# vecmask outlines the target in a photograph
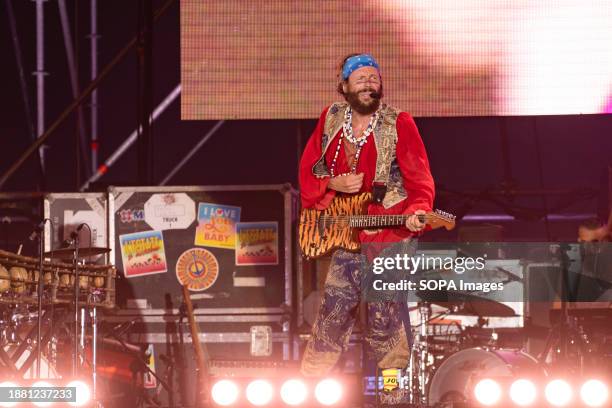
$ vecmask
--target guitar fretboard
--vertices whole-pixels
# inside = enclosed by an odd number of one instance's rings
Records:
[[[411,215],[354,215],[350,216],[349,223],[350,227],[363,228],[389,227],[392,226],[401,226],[405,225],[406,221]],[[426,214],[419,214],[418,217],[420,222],[426,222]]]

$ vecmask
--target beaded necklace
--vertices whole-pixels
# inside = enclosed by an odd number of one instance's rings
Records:
[[[343,138],[345,138],[357,147],[354,159],[351,165],[350,172],[339,175],[355,174],[361,150],[367,141],[369,136],[373,131],[378,121],[380,114],[380,110],[377,110],[371,118],[367,128],[366,128],[361,137],[355,138],[353,134],[352,123],[352,111],[351,107],[348,107],[345,112],[345,118],[343,126],[343,130],[339,138],[338,144],[335,151],[330,168],[330,173],[332,178],[335,177],[335,168],[340,149],[343,144]]]

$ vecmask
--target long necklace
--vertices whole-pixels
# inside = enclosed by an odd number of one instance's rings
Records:
[[[368,125],[361,137],[357,138],[353,135],[352,120],[352,111],[351,107],[348,107],[345,112],[345,120],[343,126],[343,133],[347,140],[357,146],[364,145],[368,137],[373,131],[378,121],[380,114],[378,109],[371,117]]]
[[[348,107],[345,112],[345,120],[343,125],[343,129],[338,142],[330,168],[331,177],[336,177],[335,171],[337,160],[341,146],[343,145],[343,138],[346,138],[350,142],[356,146],[356,150],[354,159],[351,165],[350,173],[345,173],[340,175],[355,174],[361,150],[367,141],[370,134],[371,134],[377,123],[380,115],[378,109],[376,112],[370,119],[368,126],[360,138],[355,138],[352,129],[352,111],[350,107]]]

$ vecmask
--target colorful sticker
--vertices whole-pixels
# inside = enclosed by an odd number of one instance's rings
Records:
[[[144,221],[145,217],[144,213],[144,209],[134,208],[136,209],[123,209],[118,212],[120,219],[120,223],[128,223],[140,221]]]
[[[167,265],[164,247],[163,235],[161,231],[145,231],[141,232],[122,235],[119,238],[123,264],[124,276],[128,278],[143,276],[159,273],[163,273],[167,271]]]
[[[195,245],[219,248],[234,249],[235,245],[235,241],[236,223],[240,220],[241,208],[233,206],[221,205],[209,203],[199,203],[198,210],[198,225],[196,229],[195,240]]]
[[[147,365],[150,370],[146,370],[143,375],[143,387],[146,389],[152,389],[157,388],[157,378],[152,374],[156,372],[155,365],[155,355],[154,348],[153,344],[149,344],[145,354],[148,358],[146,361]]]
[[[383,387],[384,391],[390,392],[399,387],[398,378],[400,374],[400,370],[395,368],[390,369],[386,369],[382,370],[383,382]]]
[[[189,227],[195,219],[195,202],[185,193],[161,193],[159,194],[153,194],[144,205],[144,214],[146,223],[154,230],[185,229]]]
[[[181,285],[187,285],[189,290],[194,291],[203,291],[211,287],[217,279],[219,274],[219,265],[215,256],[208,250],[201,248],[193,248],[182,253],[178,259],[176,266],[176,272],[177,278]]]
[[[236,265],[277,265],[279,261],[278,246],[278,222],[243,222],[236,225]]]

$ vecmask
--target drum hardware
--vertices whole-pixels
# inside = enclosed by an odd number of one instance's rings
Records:
[[[449,314],[454,315],[498,317],[515,317],[516,315],[512,308],[502,303],[472,294],[460,292],[456,292],[444,290],[436,291],[417,291],[416,294],[419,298],[432,304],[440,306],[449,310]]]
[[[92,319],[94,357],[90,363],[93,369],[93,394],[95,399],[98,385],[97,365],[98,307],[113,308],[115,303],[115,287],[116,269],[110,265],[91,265],[81,263],[83,258],[91,254],[106,253],[107,249],[86,249],[84,257],[78,250],[78,236],[75,241],[76,247],[69,250],[73,255],[72,264],[49,260],[44,260],[44,256],[56,258],[64,257],[68,251],[44,253],[41,245],[37,259],[0,250],[0,323],[4,323],[0,332],[0,369],[11,378],[40,378],[41,370],[48,376],[52,372],[56,375],[63,341],[74,345],[78,361],[85,362],[86,322],[86,313],[91,313]],[[66,326],[68,313],[66,307],[56,308],[55,305],[71,305],[74,309],[77,317],[73,335],[70,326]],[[38,235],[42,233],[43,228],[39,227]],[[33,310],[36,304],[40,312]],[[101,402],[94,400],[99,407]],[[65,333],[59,329],[66,329]]]
[[[95,401],[98,406],[101,406],[101,402],[97,398],[97,354],[98,332],[98,320],[96,302],[101,294],[100,290],[94,290],[89,296],[95,302],[92,302],[94,305],[91,311],[92,333],[92,396],[92,400]],[[86,335],[84,322],[82,324],[82,332],[81,345],[83,352],[85,349],[85,341]],[[82,309],[83,313],[86,309]],[[84,315],[82,319],[84,320]]]
[[[85,223],[81,223],[71,235],[74,244],[73,257],[72,259],[74,267],[74,275],[75,279],[74,284],[74,328],[74,335],[73,339],[74,345],[72,360],[72,375],[77,378],[78,375],[78,367],[79,345],[78,339],[79,319],[79,292],[80,288],[79,269],[79,231],[85,226],[87,226],[91,237],[91,228]]]
[[[92,247],[80,248],[80,242],[79,233],[85,227],[88,229],[91,237],[92,232],[90,226],[86,223],[82,223],[71,233],[69,242],[71,243],[72,247],[50,251],[43,254],[45,257],[55,259],[71,259],[74,279],[73,283],[69,278],[67,282],[61,279],[59,283],[69,287],[72,283],[74,296],[72,304],[74,309],[74,316],[73,321],[74,325],[73,340],[72,367],[72,376],[78,376],[79,366],[79,338],[82,350],[84,347],[84,336],[85,332],[84,321],[84,310],[81,311],[82,319],[79,319],[79,294],[81,287],[87,289],[89,280],[86,276],[85,281],[80,277],[80,270],[83,266],[79,261],[83,258],[110,252],[109,248],[98,248]],[[79,337],[79,327],[82,331]]]
[[[19,356],[18,360],[13,363],[11,362],[14,369],[11,374],[12,377],[16,377],[28,379],[37,379],[36,378],[38,368],[33,365],[31,365],[25,370],[21,376],[18,376],[18,372],[16,367],[25,367],[24,364],[27,359],[32,355],[32,350],[28,348]],[[42,356],[40,372],[42,376],[41,378],[60,378],[51,359],[44,355]],[[0,348],[0,349],[5,355],[12,354],[17,345],[12,344],[10,345],[6,345]]]
[[[431,322],[449,315],[452,311],[447,310],[432,316],[431,304],[427,301],[423,301],[418,303],[416,307],[410,308],[412,310],[418,310],[419,323],[412,326],[413,330],[418,330],[409,357],[409,365],[403,382],[410,391],[410,403],[416,406],[427,406],[427,386],[432,372],[435,358],[432,348],[436,345],[428,331]]]
[[[410,392],[410,403],[415,404],[420,403],[427,404],[427,398],[425,390],[428,377],[428,369],[427,364],[429,357],[428,337],[427,326],[431,318],[431,306],[425,302],[421,302],[418,306],[420,320],[419,325],[419,330],[416,341],[410,356],[410,366],[408,380],[408,384]]]
[[[538,360],[543,363],[547,363],[552,351],[551,363],[556,366],[560,366],[564,370],[574,370],[574,374],[582,374],[585,360],[588,356],[588,351],[589,345],[580,326],[576,323],[576,319],[570,315],[568,308],[568,300],[575,301],[576,288],[570,288],[569,279],[569,266],[570,260],[568,252],[571,248],[567,243],[559,243],[557,252],[561,271],[561,286],[560,313],[559,320],[549,331],[544,348],[538,357]],[[569,349],[575,345],[578,345],[578,359],[573,359],[579,362],[578,367],[570,365]]]
[[[435,320],[451,315],[465,315],[478,317],[477,328],[481,329],[488,324],[488,317],[515,317],[514,309],[502,303],[472,294],[452,291],[439,290],[437,291],[417,291],[416,294],[420,299],[416,307],[412,307],[411,310],[418,310],[418,323],[412,326],[416,333],[415,339],[410,355],[409,362],[403,382],[410,391],[410,403],[416,407],[431,406],[441,401],[432,401],[432,387],[434,383],[434,378],[443,374],[438,374],[447,360],[466,350],[450,351],[447,344],[442,363],[437,368],[436,357],[432,348],[443,341],[436,342],[429,330]],[[466,334],[466,328],[455,322],[458,327],[458,337],[463,338]],[[432,304],[446,309],[432,316]],[[535,366],[539,366],[539,361],[523,352],[528,360]],[[488,344],[495,346],[494,335],[491,334]],[[466,377],[462,374],[455,373],[460,377]],[[457,398],[457,402],[465,397]],[[511,351],[517,353],[523,353],[517,351]]]
[[[517,350],[505,349],[472,348],[462,350],[449,356],[440,366],[433,375],[429,385],[428,404],[435,407],[454,406],[453,404],[467,404],[471,402],[473,389],[478,380],[491,377],[509,380],[523,376],[530,378],[544,378],[547,374],[539,363],[537,359],[522,351]]]
[[[43,304],[43,291],[44,273],[43,266],[44,240],[42,234],[45,225],[48,221],[53,229],[53,222],[48,218],[44,218],[37,226],[32,235],[36,235],[38,240],[38,253],[39,257],[38,272],[38,282],[36,286],[37,290],[37,310],[38,314],[37,329],[37,335],[36,344],[38,345],[37,350],[37,359],[36,378],[40,379],[40,373],[42,357],[42,347],[40,347],[42,339],[42,326]],[[32,239],[31,235],[30,239]]]
[[[18,341],[13,344],[7,344],[0,348],[0,359],[5,367],[10,373],[12,378],[18,379],[23,378],[26,373],[30,373],[31,378],[37,378],[38,372],[38,367],[33,371],[32,366],[38,359],[38,351],[48,346],[51,341],[57,336],[57,326],[53,324],[53,316],[44,308],[43,315],[38,318],[41,322],[41,342],[36,341],[38,322],[30,328],[26,336],[22,338],[18,334]],[[53,362],[43,357],[41,360],[41,365]],[[63,320],[63,314],[54,318],[59,321]]]
[[[134,382],[137,376],[135,374],[140,373],[145,374],[149,374],[155,378],[168,393],[170,395],[174,395],[174,388],[164,379],[149,367],[148,362],[150,355],[146,354],[146,349],[128,343],[117,333],[115,329],[111,329],[106,335],[101,338],[102,342],[110,344],[120,344],[124,352],[129,354],[133,358],[133,362],[129,365],[132,372],[132,382]],[[139,389],[140,391],[138,398],[144,398],[146,403],[150,398],[145,394],[141,384]],[[139,318],[129,322],[126,332],[141,318]],[[131,385],[137,387],[136,383]],[[148,401],[150,404],[155,402]],[[113,337],[110,339],[106,337]]]
[[[92,395],[94,401],[98,401],[97,396],[97,326],[98,322],[97,317],[97,309],[94,305],[92,312],[92,319],[93,343],[92,370],[93,368],[92,377]]]

